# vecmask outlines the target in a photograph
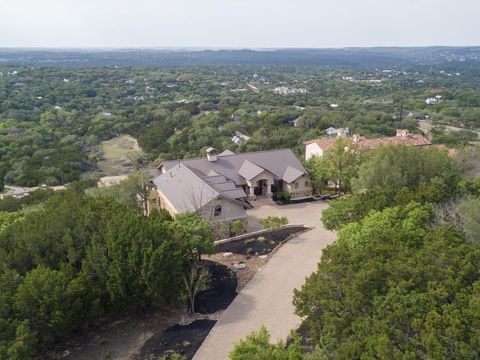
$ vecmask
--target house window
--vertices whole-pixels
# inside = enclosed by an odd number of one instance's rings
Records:
[[[297,183],[295,183],[294,188],[297,189],[299,188],[299,184]]]
[[[307,181],[305,181],[305,187],[307,188],[309,184],[309,182]]]
[[[214,215],[215,217],[220,216],[222,211],[222,207],[221,205],[217,205],[214,209]]]

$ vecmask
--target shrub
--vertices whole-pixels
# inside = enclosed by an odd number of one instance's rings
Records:
[[[289,201],[291,197],[289,193],[285,192],[277,192],[272,195],[273,200],[280,203],[287,202]]]
[[[260,220],[260,222],[264,228],[265,229],[277,229],[288,224],[288,218],[284,216],[285,217],[268,216],[267,218],[263,219]]]
[[[245,230],[245,225],[242,220],[237,220],[233,222],[231,226],[231,233],[235,235],[237,235],[242,234]]]

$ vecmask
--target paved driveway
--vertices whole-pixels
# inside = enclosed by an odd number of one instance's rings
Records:
[[[290,240],[283,246],[279,250],[265,266],[244,288],[222,315],[196,354],[193,360],[226,360],[235,343],[253,331],[265,325],[272,335],[272,341],[286,338],[292,329],[296,328],[300,322],[300,318],[295,315],[292,303],[293,290],[302,286],[306,277],[315,270],[321,255],[322,249],[335,240],[335,234],[324,229],[320,222],[321,211],[327,207],[322,201],[302,204],[283,206],[272,206],[268,205],[249,210],[250,225],[254,228],[258,218],[263,218],[269,215],[278,216],[287,216],[291,224],[304,224],[315,228]]]

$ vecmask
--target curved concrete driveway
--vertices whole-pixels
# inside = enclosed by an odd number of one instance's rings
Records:
[[[233,345],[250,333],[265,325],[271,333],[273,341],[286,338],[292,329],[296,328],[300,322],[300,318],[295,315],[292,303],[294,289],[302,286],[306,277],[315,270],[323,249],[335,240],[335,234],[324,229],[320,222],[321,211],[328,205],[320,202],[314,202],[280,207],[267,205],[249,210],[250,224],[254,228],[258,218],[263,218],[269,215],[278,216],[287,216],[292,224],[303,224],[316,227],[292,239],[283,246],[279,250],[265,266],[245,287],[238,295],[222,315],[194,357],[193,360],[223,360],[228,359],[228,353],[233,349]]]

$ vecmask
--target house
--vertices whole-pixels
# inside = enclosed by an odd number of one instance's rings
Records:
[[[402,113],[400,115],[401,119],[410,118],[414,116],[413,112],[409,111],[402,111]],[[396,120],[397,116],[395,113],[393,116],[394,120],[395,118]]]
[[[433,105],[437,104],[438,100],[437,98],[427,98],[425,101],[426,104],[429,105]]]
[[[337,135],[338,131],[338,129],[331,127],[330,127],[325,130],[328,136],[332,136]]]
[[[242,143],[242,139],[239,136],[235,135],[231,138],[231,139],[234,144],[239,145]]]
[[[388,137],[366,138],[360,136],[356,134],[351,137],[348,142],[354,147],[360,150],[373,150],[381,146],[390,146],[397,145],[414,146],[418,147],[431,145],[430,141],[421,135],[417,134],[410,134],[407,129],[397,129],[396,136]],[[332,148],[335,143],[336,138],[329,137],[329,138],[316,139],[303,142],[306,146],[305,155],[305,159],[308,160],[314,156],[323,156],[324,152]]]
[[[292,120],[289,120],[288,123],[289,125],[295,127],[299,127],[301,123],[301,121],[300,123],[301,117],[298,117]]]
[[[312,190],[308,173],[290,149],[283,149],[236,154],[228,150],[218,154],[214,148],[207,148],[205,157],[200,158],[165,161],[159,167],[161,174],[154,179],[153,183],[155,187],[151,194],[149,210],[154,207],[167,209],[173,216],[179,213],[191,211],[198,212],[203,217],[210,221],[221,221],[225,223],[230,223],[236,220],[246,221],[246,209],[251,208],[253,203],[258,200],[271,197],[273,192],[286,192],[293,198],[300,198],[312,196]]]
[[[98,182],[97,183],[97,187],[107,187],[115,185],[118,185],[120,182],[128,179],[128,175],[120,175],[116,176],[107,176],[100,178]]]

